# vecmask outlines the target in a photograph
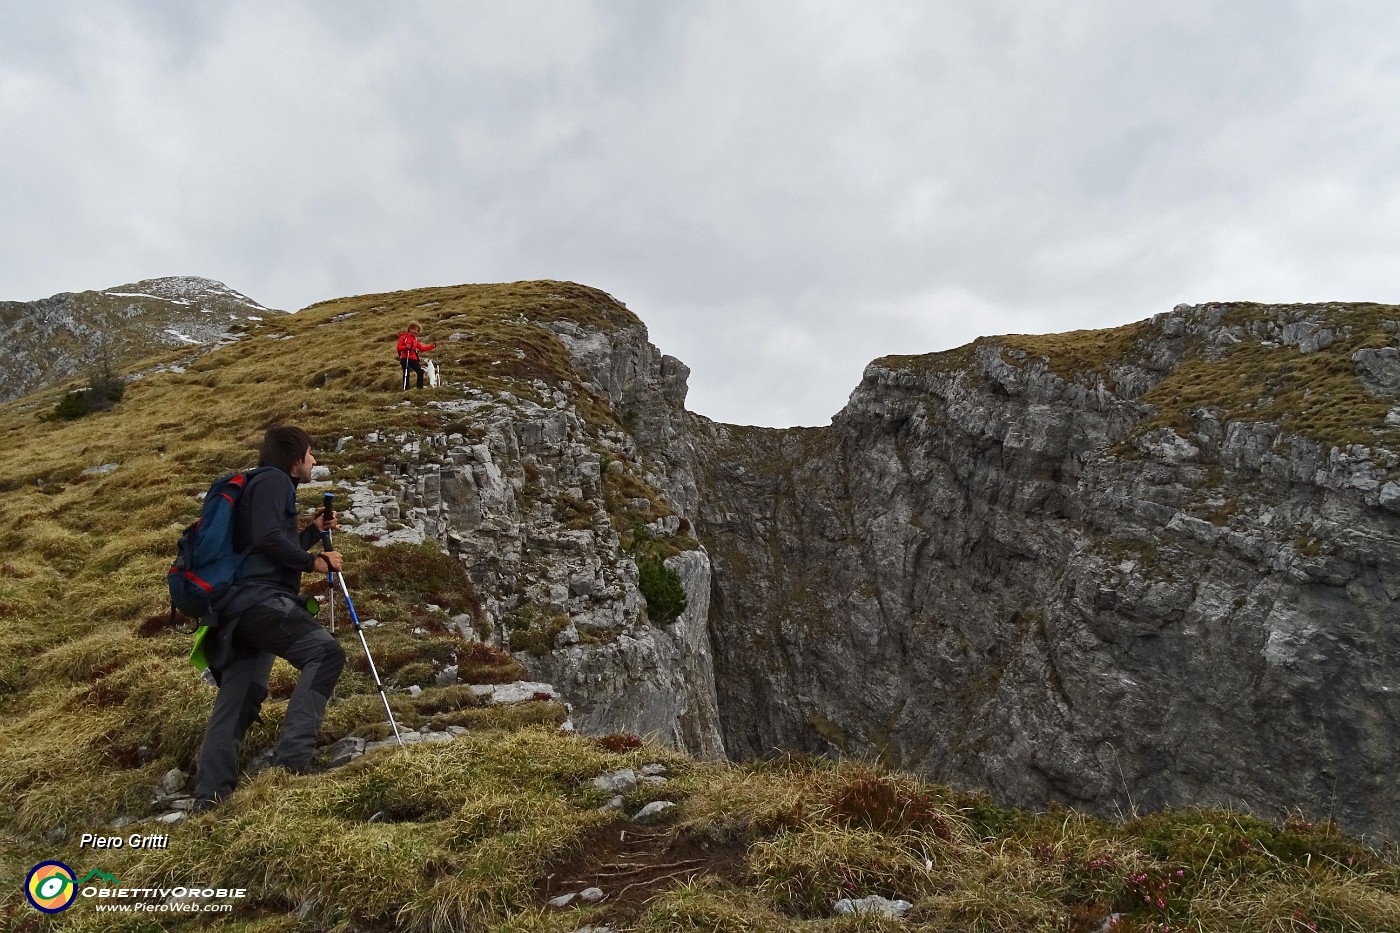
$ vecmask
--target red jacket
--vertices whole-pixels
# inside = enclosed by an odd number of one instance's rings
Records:
[[[420,342],[415,334],[410,331],[404,331],[399,336],[397,350],[399,359],[418,360],[420,352],[427,352],[435,349],[435,343],[425,345]]]

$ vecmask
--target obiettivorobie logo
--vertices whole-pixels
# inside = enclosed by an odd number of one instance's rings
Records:
[[[167,888],[124,888],[118,878],[95,868],[79,881],[71,868],[62,862],[50,860],[35,865],[28,874],[25,885],[26,898],[35,909],[47,913],[58,913],[72,906],[79,896],[111,904],[113,909],[130,910],[175,910],[188,911],[202,909],[191,902],[215,899],[238,899],[247,897],[247,889],[198,885]],[[232,904],[213,904],[202,907],[206,911],[231,910]],[[145,903],[151,898],[164,899],[165,903]],[[94,881],[102,883],[103,888],[89,883]]]
[[[95,879],[120,887],[120,881],[107,873],[95,869],[80,880],[75,880],[74,873],[66,864],[56,861],[45,861],[33,867],[26,880],[26,897],[34,908],[47,913],[57,913],[70,907],[77,898],[80,887]]]
[[[119,885],[117,879],[98,870],[94,870],[80,881],[76,880],[73,871],[66,864],[56,861],[46,861],[38,864],[32,868],[27,877],[25,890],[26,896],[32,906],[45,913],[57,913],[70,907],[77,898],[79,886],[95,878]]]

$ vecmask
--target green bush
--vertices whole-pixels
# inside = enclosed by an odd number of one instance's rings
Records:
[[[85,403],[85,390],[75,390],[64,395],[56,405],[53,411],[53,417],[62,420],[73,420],[88,414],[89,410]]]
[[[652,555],[641,558],[638,563],[639,575],[639,589],[646,600],[649,619],[663,625],[675,622],[685,610],[687,601],[679,575],[673,570],[665,566],[661,557]]]
[[[125,381],[105,366],[101,371],[93,375],[88,387],[66,393],[55,406],[52,417],[61,420],[74,420],[93,412],[110,410],[123,396],[125,391]]]

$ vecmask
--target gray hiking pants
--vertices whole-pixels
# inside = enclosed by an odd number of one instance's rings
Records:
[[[230,795],[238,780],[238,764],[246,731],[258,718],[275,657],[282,657],[300,671],[273,754],[272,764],[296,771],[308,765],[315,751],[315,741],[330,696],[347,660],[341,645],[297,602],[288,596],[254,606],[225,624],[237,625],[232,638],[233,657],[219,673],[219,690],[204,738],[197,769],[195,797],[202,800],[220,800]]]

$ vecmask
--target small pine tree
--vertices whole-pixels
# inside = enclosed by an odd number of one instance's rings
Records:
[[[84,416],[89,412],[85,400],[85,390],[80,389],[66,393],[53,408],[53,418],[61,420],[72,420]]]
[[[85,394],[85,401],[90,411],[105,411],[110,409],[124,397],[125,381],[113,372],[105,362],[102,370],[93,376],[89,387]]]
[[[56,405],[53,411],[53,417],[60,420],[72,420],[96,411],[109,411],[124,395],[125,381],[113,372],[109,361],[104,358],[100,368],[91,377],[87,387],[66,393]]]
[[[638,563],[639,575],[639,588],[647,603],[648,615],[654,622],[665,625],[675,622],[687,607],[687,599],[677,572],[665,566],[661,557],[654,554],[641,558]]]

